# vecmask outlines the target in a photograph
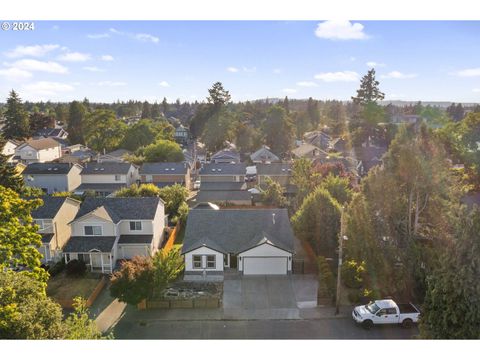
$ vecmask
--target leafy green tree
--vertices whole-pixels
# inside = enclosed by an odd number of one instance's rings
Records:
[[[234,120],[231,112],[227,111],[225,108],[221,108],[212,115],[208,120],[205,126],[202,136],[202,140],[208,150],[212,152],[216,152],[224,147],[227,140],[232,140],[233,136],[233,131]]]
[[[427,280],[427,289],[420,326],[420,333],[423,338],[432,339],[480,339],[480,287],[479,283],[480,273],[480,212],[478,207],[469,214],[465,212],[459,217],[456,228],[456,241],[447,248],[440,262],[440,266]]]
[[[320,122],[320,118],[319,103],[311,97],[310,97],[307,102],[307,111],[309,122],[309,123],[313,125],[314,128],[317,128]]]
[[[352,197],[353,192],[350,188],[350,186],[348,178],[335,176],[333,174],[329,174],[327,177],[322,180],[320,186],[329,192],[332,197],[337,200],[339,204],[348,204]]]
[[[73,303],[74,311],[66,319],[64,323],[66,331],[66,333],[63,338],[69,340],[87,340],[106,339],[99,330],[94,320],[90,319],[88,308],[85,299],[76,296]]]
[[[113,273],[111,279],[110,294],[121,301],[132,305],[136,305],[151,295],[153,280],[153,265],[151,257],[141,257],[137,256],[128,261],[123,261],[119,270]]]
[[[268,177],[267,177],[265,181],[265,185],[266,185],[265,189],[261,189],[261,200],[264,204],[282,208],[282,207],[286,207],[288,203],[286,197],[282,194],[284,194],[284,190],[282,186],[277,182]]]
[[[111,110],[98,109],[87,116],[84,127],[85,135],[85,141],[86,145],[99,152],[117,149],[124,136],[127,126],[122,122],[116,119],[115,113]]]
[[[3,129],[3,133],[6,139],[15,139],[22,140],[30,136],[30,125],[28,115],[20,98],[16,92],[13,89],[8,96],[6,110],[4,115],[5,117],[5,124]]]
[[[292,184],[296,185],[297,187],[296,205],[295,208],[298,208],[303,202],[306,196],[313,191],[317,185],[319,185],[322,179],[321,174],[315,171],[310,160],[305,158],[301,158],[299,159],[295,159],[292,166],[292,176],[291,180]]]
[[[10,189],[0,186],[0,272],[11,267],[25,266],[30,270],[29,274],[39,280],[46,282],[48,278],[48,273],[41,266],[41,255],[37,248],[41,246],[41,235],[37,234],[38,227],[32,223],[31,211],[41,205],[42,201],[39,199],[33,199],[29,200],[23,199],[17,193]]]
[[[294,112],[296,113],[292,113],[293,122],[295,125],[296,133],[296,137],[299,139],[303,138],[304,133],[311,129],[313,127],[312,126],[308,112],[298,112],[300,113]]]
[[[55,108],[55,116],[57,120],[58,121],[62,124],[66,124],[68,119],[69,111],[68,107],[66,105],[62,104],[58,104]]]
[[[13,190],[18,193],[21,192],[24,187],[24,182],[22,176],[19,175],[16,169],[12,164],[8,163],[8,156],[4,155],[0,150],[0,185]],[[0,149],[3,149],[6,143],[6,141],[0,133]]]
[[[143,148],[140,148],[137,155],[144,155],[146,162],[179,162],[184,160],[184,156],[180,145],[172,141],[168,140],[159,140]]]
[[[50,115],[45,114],[40,112],[35,112],[29,116],[29,121],[30,131],[29,129],[30,134],[35,134],[38,130],[46,128],[54,128],[55,126],[55,117]]]
[[[85,107],[82,103],[77,101],[71,102],[69,107],[68,124],[67,130],[69,135],[68,136],[71,143],[74,144],[80,143],[83,144],[85,143],[84,136],[84,124],[87,111]]]
[[[67,197],[80,201],[82,201],[82,196],[78,195],[77,195],[72,191],[63,191],[59,192],[55,192],[51,194],[51,196],[56,197]]]
[[[187,197],[188,199],[189,191],[185,187],[179,184],[174,184],[174,185],[161,188],[159,194],[160,198],[164,201],[165,205],[165,213],[169,214],[170,218],[175,221],[180,214],[180,210],[184,203],[185,205]]]
[[[59,305],[46,296],[45,289],[45,284],[38,281],[31,276],[26,272],[0,271],[0,339],[59,339],[63,337],[64,333],[64,329],[62,323],[62,311]]]
[[[184,269],[184,260],[178,248],[167,251],[162,250],[155,253],[152,260],[153,264],[153,279],[154,295],[159,296],[168,287],[170,283],[177,279],[178,277]]]
[[[162,139],[173,140],[174,127],[164,121],[153,121],[149,119],[141,119],[140,121],[127,128],[125,132],[125,136],[122,140],[120,146],[128,150],[135,151],[140,148],[148,145],[154,142],[158,139]]]
[[[152,117],[152,109],[150,104],[146,101],[143,104],[142,108],[141,119],[151,119]]]
[[[292,223],[295,233],[299,239],[309,242],[317,255],[322,255],[326,257],[334,257],[336,249],[338,245],[338,236],[340,228],[341,205],[332,197],[328,191],[318,186],[314,191],[306,197],[299,209],[292,218]]]
[[[279,156],[281,156],[288,152],[293,147],[294,139],[294,127],[284,108],[276,105],[270,108],[263,126],[263,131],[265,138],[265,143],[273,150],[271,151]]]
[[[253,152],[257,150],[260,145],[260,134],[258,130],[248,124],[240,122],[234,127],[234,131],[235,143],[238,149],[243,152]]]
[[[142,184],[138,185],[133,183],[130,187],[121,188],[121,189],[115,192],[115,197],[158,197],[160,194],[160,189],[156,185],[152,184]]]

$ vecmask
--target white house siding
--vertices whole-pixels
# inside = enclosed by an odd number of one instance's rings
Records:
[[[260,258],[264,259],[273,258],[286,258],[287,266],[287,271],[290,272],[292,263],[292,254],[289,252],[268,244],[263,244],[238,254],[238,270],[243,272],[244,258]],[[270,260],[266,260],[267,263]]]
[[[27,163],[36,162],[48,162],[52,161],[61,157],[61,147],[59,146],[54,147],[40,150],[35,149],[30,146],[26,145],[26,146],[16,149],[15,154],[20,156],[22,160],[26,161]]]
[[[204,246],[197,249],[191,251],[185,254],[185,271],[203,272],[203,270],[210,271],[224,271],[224,254]],[[206,269],[206,255],[215,255],[216,259],[215,263],[216,267],[211,269]],[[193,255],[202,255],[202,268],[198,269],[193,267]]]
[[[18,146],[10,141],[7,141],[3,149],[2,150],[2,154],[9,157],[15,154],[15,150],[17,147]]]
[[[140,235],[153,234],[153,225],[151,220],[122,220],[118,225],[119,234],[126,235]],[[142,229],[140,230],[130,230],[130,221],[134,221],[136,222],[138,221],[142,223]]]
[[[68,187],[68,177],[64,174],[48,174],[46,175],[42,174],[34,175],[23,175],[25,182],[28,186],[37,188],[46,189],[47,193],[50,194],[56,192],[70,191]]]
[[[102,232],[101,236],[116,236],[115,231],[115,226],[112,222],[93,216],[88,216],[79,221],[75,221],[72,225],[72,236],[86,236],[84,232],[84,226],[98,225],[102,226]]]

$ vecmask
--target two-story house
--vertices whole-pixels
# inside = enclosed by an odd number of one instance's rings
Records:
[[[290,184],[290,181],[292,174],[291,164],[285,163],[274,163],[270,164],[256,164],[257,172],[257,179],[258,185],[262,185],[266,183],[266,178],[268,177],[277,182],[284,187]]]
[[[89,197],[84,200],[75,218],[71,223],[72,233],[70,238],[63,250],[64,257],[67,263],[73,259],[83,260],[91,271],[98,271],[104,273],[112,273],[118,259],[130,259],[136,256],[148,256],[154,254],[158,249],[164,237],[165,218],[163,201],[159,197],[139,198],[93,198]]]
[[[83,194],[86,192],[94,192],[98,196],[107,196],[123,187],[127,187],[139,180],[138,169],[136,166],[130,163],[122,162],[105,162],[97,163],[91,162],[89,163],[85,163],[81,173],[81,185],[75,189],[75,193],[79,194]]]
[[[16,148],[22,143],[12,139],[10,139],[6,141],[4,146],[1,152],[2,154],[3,155],[8,157],[8,162],[11,162],[13,157],[14,157]]]
[[[180,124],[175,130],[174,137],[176,142],[183,144],[187,144],[189,139],[189,132],[187,128]]]
[[[81,176],[80,174],[83,168],[79,164],[61,163],[32,163],[27,165],[22,174],[26,185],[42,189],[44,192],[49,194],[55,192],[72,191],[80,185],[81,181]]]
[[[169,186],[175,184],[179,184],[183,185],[189,190],[191,185],[190,176],[190,166],[185,162],[158,162],[154,163],[145,163],[141,166],[139,172],[141,183],[152,183],[160,187]]]
[[[80,207],[80,202],[76,200],[66,197],[60,197],[42,196],[43,205],[32,211],[31,215],[34,221],[38,226],[38,233],[42,235],[42,244],[39,250],[43,256],[42,263],[46,263],[54,261],[58,261],[61,257],[62,249],[71,236],[71,228],[69,224],[76,216]]]
[[[246,165],[242,163],[233,164],[227,163],[212,163],[208,164],[204,164],[200,170],[199,175],[201,183],[208,182],[244,182],[246,173]]]
[[[48,162],[58,159],[62,156],[61,144],[57,141],[52,138],[42,138],[40,139],[30,139],[18,146],[15,150],[15,154],[14,159],[23,163]]]

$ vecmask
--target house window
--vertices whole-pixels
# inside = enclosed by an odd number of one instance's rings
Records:
[[[43,220],[36,220],[38,219],[34,220],[35,224],[38,225],[39,229],[40,230],[44,230],[44,224]]]
[[[115,181],[120,181],[121,180],[121,176],[119,175],[115,175]]]
[[[141,221],[130,221],[130,230],[133,231],[138,231],[142,230],[142,225]]]
[[[102,235],[102,227],[100,226],[85,226],[84,228],[84,232],[86,236],[89,236]]]
[[[198,269],[202,268],[202,257],[199,255],[193,255],[193,267],[194,269]]]
[[[207,255],[207,268],[215,268],[216,266],[215,259],[216,261],[216,256],[214,255]]]

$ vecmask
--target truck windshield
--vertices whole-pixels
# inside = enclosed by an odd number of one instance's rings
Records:
[[[373,302],[372,302],[367,305],[366,304],[366,309],[373,314],[374,314],[381,308],[378,306]]]

